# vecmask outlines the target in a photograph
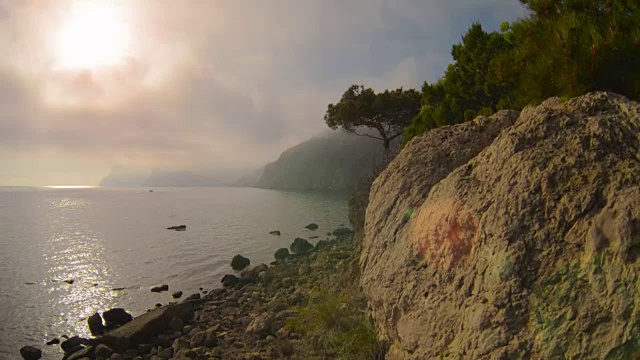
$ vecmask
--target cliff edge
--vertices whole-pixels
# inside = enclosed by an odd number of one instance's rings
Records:
[[[389,359],[508,359],[575,358],[628,359],[640,356],[640,203],[640,105],[614,93],[592,93],[564,102],[551,98],[539,106],[526,108],[520,113],[504,111],[466,123],[434,130],[412,140],[373,183],[366,215],[365,235],[360,262],[363,284],[379,334],[390,343]]]

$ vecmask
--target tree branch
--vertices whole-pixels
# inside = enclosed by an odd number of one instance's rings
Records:
[[[383,138],[377,137],[367,134],[359,134],[355,131],[352,132],[354,135],[367,137],[379,140],[384,140]]]

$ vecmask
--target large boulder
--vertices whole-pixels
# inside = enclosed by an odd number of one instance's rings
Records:
[[[319,227],[319,225],[315,223],[310,223],[309,225],[305,226],[306,229],[314,231],[318,229]]]
[[[26,360],[37,360],[41,358],[42,356],[42,352],[40,349],[30,346],[25,346],[20,349],[20,353],[23,359]]]
[[[105,326],[110,330],[123,325],[133,320],[133,316],[125,311],[124,309],[120,308],[114,308],[107,311],[103,312],[102,316],[105,322]]]
[[[103,320],[99,313],[96,312],[96,313],[90,316],[87,320],[89,329],[91,333],[94,337],[100,335],[105,331],[105,327],[103,323]]]
[[[175,318],[184,320],[191,319],[194,313],[194,306],[192,302],[185,301],[180,303],[159,308],[150,311],[135,318],[131,321],[122,326],[103,335],[101,339],[102,343],[119,352],[127,351],[127,349],[136,347],[152,337],[167,330],[170,322]]]
[[[238,254],[232,258],[231,265],[232,269],[237,271],[241,271],[248,267],[250,264],[250,259],[249,259]]]
[[[221,283],[222,283],[224,287],[232,287],[236,285],[240,280],[237,276],[231,274],[227,274],[221,279]]]
[[[301,238],[296,238],[292,244],[290,245],[290,249],[293,253],[302,254],[309,252],[313,250],[314,246],[305,239]]]
[[[565,102],[553,98],[539,106],[525,108],[513,126],[514,114],[503,112],[459,125],[434,130],[412,140],[374,183],[366,216],[366,232],[361,261],[363,288],[368,296],[379,333],[390,342],[389,359],[459,358],[480,359],[543,359],[570,358],[631,359],[640,357],[640,281],[640,136],[640,104],[610,93],[593,93]]]
[[[274,254],[274,258],[277,260],[283,260],[289,257],[290,255],[289,250],[286,248],[279,248]]]

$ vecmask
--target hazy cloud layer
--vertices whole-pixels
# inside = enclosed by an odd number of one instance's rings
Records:
[[[513,20],[525,13],[516,0],[405,0],[296,0],[262,1],[244,0],[224,1],[114,0],[131,35],[126,57],[114,65],[96,68],[65,69],[57,66],[56,34],[67,20],[74,2],[86,0],[0,0],[0,45],[6,51],[0,62],[0,185],[30,185],[84,183],[95,184],[115,166],[175,169],[204,168],[253,168],[275,159],[283,150],[325,129],[323,116],[327,103],[336,101],[349,84],[362,83],[377,88],[420,87],[423,82],[437,80],[450,61],[450,48],[475,20],[493,30],[504,20]]]

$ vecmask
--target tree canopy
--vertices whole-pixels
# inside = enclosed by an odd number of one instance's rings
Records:
[[[413,118],[419,111],[421,98],[419,93],[414,90],[405,90],[401,88],[376,94],[374,90],[360,85],[352,85],[346,90],[338,104],[329,104],[324,118],[328,126],[333,129],[341,129],[360,136],[366,136],[383,141],[384,149],[389,150],[391,141],[403,134],[405,127],[411,123]],[[358,131],[363,127],[375,130],[375,132]]]
[[[411,125],[407,127],[404,138],[405,142],[417,135],[434,128],[469,120],[478,115],[487,115],[501,109],[509,108],[518,110],[530,104],[537,104],[552,96],[571,98],[591,91],[600,90],[617,92],[635,100],[640,100],[640,3],[636,0],[520,0],[530,11],[529,16],[513,23],[504,23],[500,32],[486,33],[479,24],[473,24],[460,43],[453,46],[452,53],[454,63],[450,65],[441,79],[433,84],[425,83],[423,87],[421,108]]]

